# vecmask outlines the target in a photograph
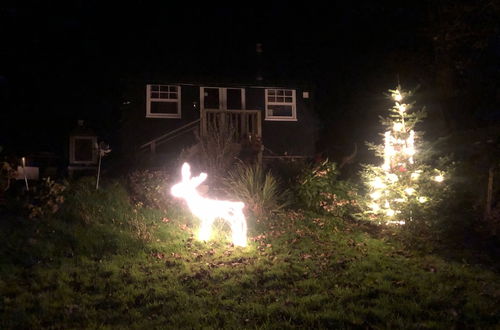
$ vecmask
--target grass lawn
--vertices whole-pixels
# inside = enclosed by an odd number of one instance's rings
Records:
[[[166,213],[129,203],[125,190],[118,184],[111,184],[100,192],[75,193],[69,196],[62,211],[54,217],[40,220],[30,220],[13,216],[1,221],[0,276],[0,328],[213,328],[496,328],[500,319],[500,275],[482,266],[446,260],[436,255],[418,253],[404,248],[392,235],[379,233],[368,226],[350,222],[342,219],[289,211],[258,223],[249,218],[250,238],[248,248],[234,248],[229,242],[226,228],[221,224],[216,225],[216,238],[208,243],[195,241],[197,222],[178,208]]]

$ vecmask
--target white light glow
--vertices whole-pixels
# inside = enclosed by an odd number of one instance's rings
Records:
[[[384,162],[383,166],[382,166],[385,171],[389,171],[391,164],[391,158],[397,153],[392,145],[392,140],[391,133],[390,131],[386,131],[384,140],[385,144],[384,151]]]
[[[239,201],[238,202],[230,201],[209,199],[201,196],[196,189],[207,177],[207,173],[202,173],[198,176],[191,178],[190,167],[188,163],[184,163],[182,167],[182,181],[172,186],[171,191],[173,196],[184,199],[193,215],[201,220],[200,232],[198,236],[200,240],[206,241],[210,239],[212,226],[213,222],[219,218],[228,222],[231,228],[232,236],[232,241],[235,246],[247,246],[247,226],[245,217],[243,213],[244,203]]]
[[[400,101],[402,100],[402,95],[401,95],[399,90],[396,90],[392,95],[392,96],[394,100],[399,102]]]
[[[405,221],[401,220],[395,220],[391,221],[389,221],[385,222],[388,224],[397,225],[405,225]]]
[[[411,179],[413,180],[417,180],[420,176],[420,172],[418,171],[411,173]]]
[[[386,186],[379,177],[377,177],[372,181],[371,180],[370,185],[374,188],[378,189],[382,189],[386,187]]]
[[[413,158],[414,153],[415,155],[414,142],[414,137],[415,135],[414,130],[411,130],[408,138],[406,142],[406,148],[405,146],[404,151],[409,157],[409,163],[412,164],[414,163]]]
[[[444,177],[442,175],[438,175],[433,178],[434,180],[434,181],[438,182],[442,182],[444,181]]]
[[[378,200],[381,196],[382,195],[380,191],[376,191],[371,194],[370,195],[371,198],[375,200]]]
[[[393,173],[391,173],[387,175],[388,180],[393,183],[397,182],[399,179],[397,175]]]
[[[421,196],[417,198],[417,201],[421,203],[424,203],[428,201],[428,198],[424,196]]]
[[[415,153],[415,149],[412,147],[405,147],[404,149],[404,153],[408,155],[409,156],[413,156]]]
[[[395,122],[393,126],[393,130],[399,132],[403,131],[404,129],[404,124],[399,122]]]
[[[415,193],[415,189],[410,187],[411,188],[407,188],[404,190],[406,194],[411,195]]]

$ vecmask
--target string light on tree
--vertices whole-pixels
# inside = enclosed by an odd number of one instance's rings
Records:
[[[362,174],[367,183],[368,190],[367,213],[371,219],[387,223],[404,224],[406,220],[411,219],[411,205],[417,206],[429,202],[429,196],[423,196],[422,187],[431,180],[440,183],[444,181],[444,173],[437,170],[430,171],[428,166],[419,159],[419,150],[422,134],[415,130],[415,125],[421,121],[426,115],[425,109],[414,111],[414,102],[410,101],[414,92],[402,90],[400,86],[395,89],[389,91],[389,97],[395,102],[389,110],[391,114],[385,118],[381,118],[381,122],[386,129],[383,135],[383,145],[368,144],[370,149],[374,150],[377,156],[383,158],[383,162],[380,166],[366,165]]]

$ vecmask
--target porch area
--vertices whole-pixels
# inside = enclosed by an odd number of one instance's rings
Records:
[[[153,154],[156,153],[158,147],[181,136],[190,132],[192,133],[197,132],[202,138],[208,135],[214,130],[226,130],[231,131],[234,136],[234,140],[238,143],[261,143],[262,132],[261,111],[257,110],[224,110],[200,109],[200,119],[192,121],[180,127],[143,144],[139,148],[140,151],[149,152]],[[259,152],[258,161],[260,161],[262,152]]]

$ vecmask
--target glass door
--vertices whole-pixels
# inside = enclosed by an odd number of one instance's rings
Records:
[[[200,92],[200,103],[204,110],[245,110],[245,96],[243,88],[228,88],[206,87],[201,87]]]

